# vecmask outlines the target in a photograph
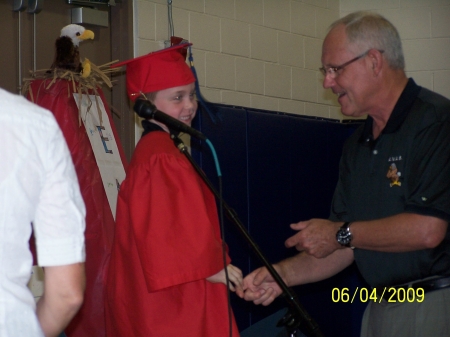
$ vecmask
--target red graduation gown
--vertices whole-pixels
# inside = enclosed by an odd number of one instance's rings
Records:
[[[194,337],[229,336],[226,285],[209,283],[206,279],[224,268],[220,232],[215,200],[213,195],[184,155],[176,148],[168,133],[156,130],[143,137],[137,145],[127,172],[127,176],[121,186],[118,199],[115,236],[108,273],[106,304],[107,336],[146,336],[165,337],[175,336]],[[240,336],[233,317],[233,336]],[[231,262],[227,255],[227,263]]]

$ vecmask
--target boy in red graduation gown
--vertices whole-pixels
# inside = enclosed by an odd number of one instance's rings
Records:
[[[213,195],[184,155],[176,148],[165,125],[154,120],[143,120],[144,133],[135,150],[127,171],[127,176],[121,186],[118,199],[115,236],[108,273],[106,305],[107,336],[142,336],[169,337],[174,336],[195,337],[230,336],[230,325],[232,330],[232,336],[240,336],[233,315],[229,315],[228,302],[222,245],[215,200]],[[127,88],[130,99],[147,98],[160,110],[190,126],[196,112],[195,79],[181,52],[188,44],[183,44],[117,64],[113,66],[127,65]],[[231,290],[242,298],[242,272],[231,264],[227,254],[226,261]]]

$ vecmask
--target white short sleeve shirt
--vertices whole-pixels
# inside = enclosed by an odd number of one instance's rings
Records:
[[[5,337],[28,336],[26,337],[43,336],[35,312],[35,303],[27,284],[31,275],[32,255],[29,249],[29,241],[33,226],[35,236],[38,261],[39,266],[54,266],[71,264],[85,261],[84,233],[85,227],[85,208],[71,157],[64,138],[52,114],[23,98],[0,89],[0,336]]]

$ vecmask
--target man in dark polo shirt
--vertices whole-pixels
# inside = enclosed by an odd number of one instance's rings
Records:
[[[406,78],[401,40],[395,27],[382,16],[367,12],[355,12],[333,23],[323,43],[322,58],[323,85],[337,95],[343,115],[355,117],[368,116],[366,122],[346,142],[340,164],[339,180],[334,195],[329,219],[313,219],[290,225],[299,233],[286,240],[286,247],[296,247],[301,253],[274,265],[288,286],[314,282],[333,276],[355,261],[364,278],[372,288],[368,293],[378,300],[370,301],[363,318],[361,336],[368,337],[411,336],[450,337],[450,230],[448,224],[450,220],[450,100],[417,85],[413,80]],[[258,304],[268,305],[282,292],[264,267],[248,275],[244,281],[246,299]]]

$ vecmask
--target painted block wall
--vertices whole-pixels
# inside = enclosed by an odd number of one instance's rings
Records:
[[[344,119],[332,91],[322,89],[322,76],[319,71],[322,41],[331,22],[353,10],[373,10],[385,16],[396,25],[402,38],[405,54],[407,75],[415,78],[417,83],[450,98],[450,16],[450,0],[209,0],[172,0],[172,13],[174,28],[174,35],[182,37],[193,43],[194,61],[203,95],[212,102],[269,110],[336,119]],[[169,36],[168,11],[167,0],[134,0],[135,34],[135,57],[163,48]]]
[[[372,10],[384,16],[396,26],[401,37],[405,56],[406,70],[408,76],[413,77],[418,84],[450,98],[450,0],[384,0],[380,1],[370,0],[340,0],[340,15],[344,16],[350,12],[358,10]]]

